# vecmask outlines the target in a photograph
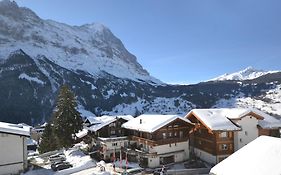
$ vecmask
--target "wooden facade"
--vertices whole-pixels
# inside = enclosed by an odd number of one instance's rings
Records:
[[[280,137],[280,134],[279,129],[265,129],[258,126],[259,136],[263,135],[268,136],[276,137]]]
[[[206,129],[202,129],[204,128],[196,130],[192,133],[191,134],[193,135],[192,139],[195,139],[190,143],[193,143],[194,144],[190,146],[194,146],[192,147],[197,148],[213,155],[229,155],[233,153],[234,151],[234,145],[233,132],[225,131],[227,132],[215,132],[211,133]]]
[[[116,137],[120,137],[125,136],[125,129],[121,127],[123,123],[127,122],[127,120],[125,120],[122,118],[118,118],[116,121],[112,122],[98,130],[99,131],[93,132],[92,131],[92,136],[97,137],[104,137],[106,138],[115,136]],[[91,126],[90,124],[89,127]]]
[[[127,133],[130,136],[131,140],[138,142],[139,145],[143,144],[151,146],[155,146],[169,144],[186,141],[189,139],[189,131],[192,129],[193,125],[183,121],[184,120],[177,119],[176,120],[164,126],[152,133],[145,132],[134,130],[128,130]]]
[[[194,116],[190,116],[189,119],[191,122],[195,123],[195,126],[191,133],[190,146],[194,148],[198,148],[199,149],[215,156],[225,155],[226,156],[232,154],[234,151],[234,131],[213,131],[205,126],[199,119]]]

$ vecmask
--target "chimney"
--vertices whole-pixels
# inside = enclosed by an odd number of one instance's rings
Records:
[[[142,119],[140,119],[140,124],[142,124]]]

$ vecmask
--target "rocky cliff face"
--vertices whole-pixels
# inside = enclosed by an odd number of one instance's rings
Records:
[[[162,82],[150,76],[148,72],[138,63],[136,57],[126,50],[126,49],[120,40],[112,34],[112,33],[108,28],[101,24],[96,24],[96,23],[79,26],[72,26],[49,20],[42,20],[33,12],[28,8],[18,7],[17,3],[6,0],[0,2],[0,54],[0,58],[6,59],[10,53],[16,50],[21,49],[33,59],[37,59],[38,56],[44,56],[48,59],[63,67],[74,71],[81,70],[85,71],[94,76],[99,76],[104,72],[120,78],[130,79],[136,81],[143,81],[157,84]]]

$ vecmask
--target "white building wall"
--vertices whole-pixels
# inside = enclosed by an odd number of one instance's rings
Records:
[[[101,144],[105,149],[104,150],[104,157],[105,159],[107,155],[109,157],[111,153],[114,153],[112,152],[116,151],[115,154],[116,158],[119,158],[120,154],[120,151],[121,147],[124,147],[128,145],[128,140],[117,140],[119,141],[115,140],[117,141],[102,141]]]
[[[26,138],[23,136],[11,135],[13,134],[0,133],[0,146],[1,144],[0,151],[0,174],[16,174],[24,170],[27,166],[27,148],[25,140]]]
[[[174,144],[176,143],[162,145],[153,147],[152,149],[150,146],[149,151],[149,153],[157,153],[157,156],[150,156],[148,159],[148,166],[151,167],[159,167],[160,165],[160,157],[165,157],[169,156],[174,155],[175,161],[176,162],[181,162],[189,159],[189,141],[184,141],[186,142],[181,142]],[[185,150],[182,152],[174,153],[172,152],[182,151],[180,150]],[[158,155],[161,154],[163,155]]]
[[[234,133],[234,151],[236,151],[238,150],[258,137],[258,129],[257,127],[258,123],[258,119],[252,116],[246,116],[239,120],[235,120],[234,122],[239,125],[242,129],[241,131],[235,132]]]
[[[196,156],[197,157],[204,161],[212,164],[216,164],[217,162],[217,157],[211,154],[197,148],[194,148],[194,152]]]
[[[159,156],[152,156],[154,157],[149,157],[148,160],[148,167],[152,167],[151,168],[155,167],[159,167],[160,165],[160,160]]]

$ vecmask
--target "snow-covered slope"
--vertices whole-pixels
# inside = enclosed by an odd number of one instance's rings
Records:
[[[275,85],[272,81],[271,86],[272,84],[273,88],[258,96],[246,96],[242,93],[234,97],[226,99],[221,99],[217,101],[216,105],[212,106],[216,108],[231,107],[238,107],[247,108],[251,107],[254,108],[259,109],[267,113],[271,114],[275,116],[281,116],[281,84]]]
[[[113,75],[120,78],[130,79],[136,81],[144,81],[148,83],[162,84],[162,82],[151,76],[149,74],[137,61],[136,57],[126,50],[126,49],[120,40],[112,34],[112,33],[108,28],[101,24],[96,23],[79,26],[72,26],[50,20],[44,20],[40,18],[28,8],[20,7],[14,2],[10,2],[9,0],[2,0],[0,4],[0,59],[7,59],[10,53],[16,50],[22,49],[23,51],[34,59],[43,56],[62,67],[75,71],[82,70],[94,76],[101,76],[103,72]]]
[[[254,69],[253,67],[247,67],[247,68],[238,72],[227,74],[229,73],[220,76],[216,78],[209,80],[212,81],[216,81],[233,80],[249,80],[254,79],[267,74],[279,72],[277,71],[267,71]]]

